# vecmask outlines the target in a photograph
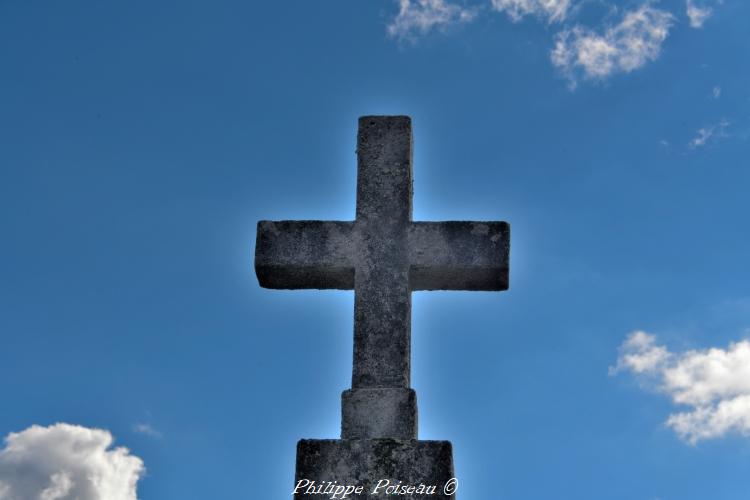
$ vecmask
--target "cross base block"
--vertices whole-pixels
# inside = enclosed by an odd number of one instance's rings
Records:
[[[365,498],[382,499],[397,498],[411,500],[455,500],[455,493],[451,486],[446,487],[454,477],[452,446],[449,441],[434,441],[387,439],[344,439],[340,440],[299,440],[297,447],[296,474],[294,500],[312,500],[330,498],[335,486],[362,486],[359,494],[350,494],[346,498]],[[327,494],[322,493],[326,487],[330,488]],[[342,498],[341,494],[335,498]]]
[[[342,395],[342,431],[341,438],[346,439],[380,439],[389,438],[405,440],[413,440],[417,438],[417,404],[415,390],[407,388],[357,388],[344,391]]]

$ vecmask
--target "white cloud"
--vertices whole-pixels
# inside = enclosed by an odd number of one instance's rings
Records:
[[[665,347],[656,345],[654,336],[642,331],[636,331],[631,333],[620,349],[620,355],[616,366],[610,368],[610,374],[614,374],[623,370],[630,370],[637,374],[653,374],[670,359],[671,355]]]
[[[695,137],[690,141],[689,146],[693,148],[699,147],[705,145],[708,140],[712,137],[714,128],[710,127],[708,128],[700,128],[697,133],[696,137]]]
[[[136,423],[133,427],[133,432],[144,435],[156,438],[162,438],[163,434],[159,431],[149,424],[145,423]]]
[[[718,86],[714,86],[712,90],[712,94],[713,98],[717,99],[720,98],[722,90],[720,86],[716,85]]]
[[[40,500],[57,500],[64,499],[71,491],[73,487],[73,482],[67,473],[63,472],[52,474],[50,485],[41,492],[40,496]]]
[[[689,410],[671,414],[666,422],[680,437],[694,444],[700,440],[720,437],[735,432],[750,437],[750,340],[730,344],[727,349],[713,348],[701,350],[692,350],[682,353],[672,353],[665,347],[656,344],[656,337],[641,331],[631,334],[621,347],[617,365],[609,370],[612,374],[627,370],[642,378],[654,381],[658,390],[670,396],[675,404],[687,406]]]
[[[562,70],[574,86],[579,75],[587,79],[601,80],[620,71],[626,73],[639,68],[658,57],[663,43],[666,39],[674,18],[669,12],[651,7],[648,2],[639,8],[625,13],[620,23],[605,30],[601,34],[579,25],[563,31],[557,35],[556,43],[551,55],[552,63]]]
[[[108,431],[60,423],[48,427],[34,426],[17,433],[10,433],[5,439],[5,447],[0,452],[0,499],[5,500],[136,500],[136,485],[144,470],[143,462],[123,447],[110,449],[114,439]]]
[[[704,146],[712,139],[728,136],[725,132],[726,128],[731,124],[727,120],[723,120],[716,124],[701,128],[697,132],[695,137],[687,145],[692,149]]]
[[[686,13],[689,18],[691,27],[696,28],[701,28],[705,22],[712,14],[712,9],[709,7],[701,7],[695,4],[694,0],[686,0]]]
[[[444,0],[399,0],[399,12],[395,19],[387,27],[388,36],[401,39],[407,39],[417,35],[425,34],[434,28],[441,28],[452,24],[468,22],[474,19],[476,12],[471,9],[464,8],[458,5],[448,3]]]
[[[526,15],[532,15],[542,18],[546,18],[549,23],[556,22],[563,22],[566,18],[571,6],[571,0],[492,0],[492,5],[495,10],[506,12],[511,19],[516,22]]]

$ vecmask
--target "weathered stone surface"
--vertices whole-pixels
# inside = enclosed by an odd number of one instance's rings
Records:
[[[276,289],[353,289],[355,265],[352,241],[354,224],[350,222],[324,221],[259,221],[257,230],[255,264],[256,274],[262,287]]]
[[[401,388],[361,388],[344,391],[342,398],[342,427],[341,436],[345,439],[384,438],[405,439],[418,439],[416,392],[411,389]]]
[[[407,244],[409,251],[410,275],[410,290],[454,290],[495,291],[508,289],[510,227],[504,222],[445,221],[447,222],[413,222],[409,227]]]
[[[318,485],[334,481],[340,485],[362,485],[365,494],[348,498],[402,498],[412,500],[438,499],[442,500],[455,499],[455,494],[444,494],[444,487],[454,476],[451,442],[445,441],[427,441],[384,439],[344,440],[302,440],[298,442],[295,486],[302,480],[316,481]],[[371,494],[380,480],[389,480],[390,484],[435,486],[435,494],[388,495],[381,489],[376,496]],[[295,500],[306,500],[325,497],[304,495],[304,490],[299,490],[294,496]]]
[[[353,388],[410,387],[411,290],[505,290],[508,285],[509,226],[503,222],[412,222],[412,139],[410,118],[403,116],[372,116],[359,119],[358,146],[357,204],[355,221],[261,221],[258,225],[255,264],[261,287],[282,288],[355,289]]]
[[[355,290],[352,388],[342,394],[342,440],[300,440],[297,450],[297,478],[317,482],[363,485],[368,492],[382,479],[409,485],[438,485],[438,495],[399,495],[404,499],[454,498],[454,494],[440,496],[447,481],[453,477],[451,445],[448,441],[417,441],[417,398],[410,386],[411,291],[418,290],[504,290],[508,288],[510,228],[505,222],[448,221],[444,222],[412,222],[412,138],[410,118],[403,116],[368,116],[359,119],[356,219],[352,221],[259,221],[257,231],[255,267],[260,286],[279,289],[351,289]],[[296,493],[297,500],[310,497]]]

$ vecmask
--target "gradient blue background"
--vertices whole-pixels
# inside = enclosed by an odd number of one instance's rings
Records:
[[[635,328],[654,332],[674,349],[720,346],[745,337],[750,322],[748,200],[750,181],[750,4],[727,0],[702,30],[689,29],[681,0],[657,4],[675,12],[676,21],[659,59],[632,73],[572,90],[548,61],[554,29],[531,19],[515,24],[501,14],[484,14],[471,24],[402,44],[386,37],[385,26],[398,11],[394,2],[341,0],[265,2],[213,1],[1,0],[0,15],[0,434],[60,422],[106,428],[145,462],[149,474],[139,483],[139,499],[289,499],[297,439],[338,437],[340,394],[351,382],[352,292],[284,292],[259,289],[252,266],[256,222],[260,219],[353,219],[355,203],[356,117],[368,114],[411,114],[414,128],[414,220],[495,219],[511,222],[511,290],[505,293],[423,292],[413,297],[413,385],[419,396],[421,438],[453,440],[460,499],[744,500],[750,496],[750,441],[737,435],[688,446],[663,424],[673,407],[665,397],[644,391],[628,376],[608,377],[623,338]],[[724,119],[731,123],[724,136],[700,148],[687,147],[697,130]],[[163,434],[159,439],[132,431],[145,422]],[[723,89],[719,100],[710,95],[715,85]]]

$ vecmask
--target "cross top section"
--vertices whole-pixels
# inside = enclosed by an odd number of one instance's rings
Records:
[[[259,221],[257,231],[255,269],[261,287],[278,289],[351,289],[355,290],[353,388],[408,388],[410,384],[411,291],[420,290],[504,290],[508,289],[509,255],[509,225],[504,222],[449,221],[443,222],[412,222],[412,143],[411,120],[408,116],[366,116],[360,118],[357,145],[358,163],[356,217],[355,221]]]

